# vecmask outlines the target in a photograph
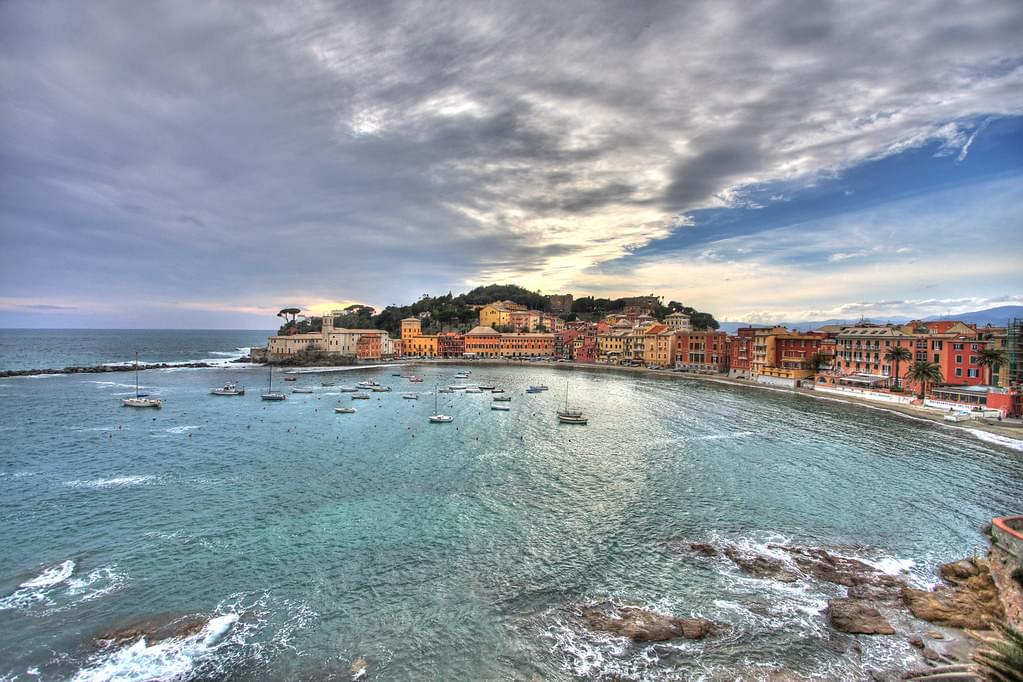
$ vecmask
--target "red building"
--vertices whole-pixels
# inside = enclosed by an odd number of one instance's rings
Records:
[[[452,332],[443,332],[437,335],[437,349],[438,357],[455,358],[461,358],[465,351],[465,344],[464,337],[460,334]]]
[[[737,335],[729,338],[728,350],[729,360],[729,373],[731,377],[750,378],[752,367],[752,351],[754,332],[754,328],[748,327],[737,329]]]
[[[684,369],[722,373],[727,372],[729,368],[728,336],[726,332],[716,331],[685,331],[676,333],[676,358],[675,365]]]

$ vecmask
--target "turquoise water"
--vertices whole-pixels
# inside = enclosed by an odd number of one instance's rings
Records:
[[[442,410],[456,417],[452,425],[429,425],[433,395],[403,401],[401,392],[454,383],[455,367],[426,364],[416,369],[427,381],[411,385],[388,368],[301,375],[297,383],[316,389],[278,404],[259,401],[268,374],[261,368],[143,371],[140,383],[167,402],[161,411],[128,410],[118,400],[133,390],[132,374],[0,379],[0,507],[4,550],[0,555],[0,679],[350,679],[353,660],[366,660],[365,679],[570,679],[620,675],[649,679],[756,679],[778,666],[829,679],[864,679],[868,670],[915,656],[901,637],[864,638],[858,655],[849,637],[830,631],[820,611],[838,587],[812,583],[790,587],[741,575],[733,567],[678,551],[681,541],[731,541],[754,548],[776,541],[827,547],[930,581],[935,565],[985,547],[980,528],[994,515],[1023,511],[1022,455],[949,430],[867,410],[787,394],[664,378],[525,366],[473,366],[471,381],[501,385],[512,397],[511,412],[491,412],[489,394],[441,394]],[[679,614],[696,614],[734,624],[729,636],[703,642],[636,645],[586,632],[573,613],[578,604],[609,599],[636,601]],[[198,635],[104,651],[92,642],[98,634],[142,621],[192,615],[213,623]],[[335,387],[319,386],[325,376],[341,385],[371,376],[396,390],[353,403]],[[572,401],[592,418],[587,427],[558,425],[554,419],[569,377]],[[228,379],[248,385],[248,396],[214,397],[207,392]],[[525,386],[542,381],[552,389],[527,396]],[[334,414],[335,404],[357,406],[358,414]]]
[[[265,345],[269,332],[246,330],[118,330],[96,329],[0,329],[0,370],[50,369],[71,366],[94,366],[113,363],[134,362],[136,351],[142,363],[220,362],[246,354],[249,347]]]

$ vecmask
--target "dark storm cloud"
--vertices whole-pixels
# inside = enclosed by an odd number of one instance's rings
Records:
[[[679,213],[734,200],[751,182],[804,182],[900,148],[936,139],[962,145],[965,125],[979,115],[1019,112],[1021,11],[1009,0],[979,4],[783,2],[767,3],[456,3],[426,2],[182,4],[178,3],[3,3],[0,7],[0,227],[6,251],[2,298],[131,301],[243,299],[273,307],[278,296],[400,301],[427,290],[445,290],[492,277],[540,274],[562,277],[667,234]]]

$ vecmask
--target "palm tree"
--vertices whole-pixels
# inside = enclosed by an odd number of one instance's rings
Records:
[[[995,628],[1002,635],[1002,639],[988,642],[988,647],[977,651],[972,657],[981,667],[986,679],[996,682],[1023,682],[1023,632],[1003,623],[995,623]]]
[[[809,369],[811,369],[815,375],[824,367],[831,365],[831,356],[821,352],[816,352],[810,357],[808,365]]]
[[[988,375],[987,384],[990,385],[992,381],[993,370],[1003,364],[1007,361],[1007,356],[1005,350],[992,347],[985,347],[979,351],[977,363],[980,367],[987,369]]]
[[[912,359],[912,353],[908,348],[901,346],[891,346],[886,352],[884,357],[886,361],[894,363],[894,370],[895,384],[896,388],[900,388],[900,365],[902,361],[907,361]]]
[[[925,397],[927,386],[934,383],[939,383],[943,381],[942,373],[939,366],[935,363],[925,360],[915,361],[908,371],[906,377],[911,382],[920,384],[920,396],[921,400]]]

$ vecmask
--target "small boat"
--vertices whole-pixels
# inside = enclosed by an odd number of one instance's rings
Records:
[[[501,394],[505,393],[505,390],[501,388],[493,388],[491,393],[497,394]]]
[[[448,386],[449,389],[455,391],[463,390],[467,390],[468,388],[472,388],[468,385],[463,385],[459,384],[461,385],[452,385]]]
[[[267,401],[281,401],[286,400],[287,396],[283,393],[273,391],[272,386],[272,380],[273,370],[271,366],[269,375],[267,391],[261,395],[261,399]]]
[[[410,383],[422,383],[424,380],[420,377],[414,376],[409,379]]]
[[[399,373],[392,373],[391,377],[392,376],[395,377],[399,377],[403,376]]]
[[[461,372],[463,373],[459,373],[455,374],[455,378],[458,379],[465,379],[469,378],[469,373],[465,372]]]
[[[468,387],[465,389],[465,393],[470,394],[479,394],[483,392],[480,387]]]
[[[313,393],[313,389],[308,387],[294,387],[290,392],[297,394],[309,394]]]
[[[345,393],[355,393],[359,391],[358,387],[344,386],[340,388],[340,392]]]
[[[542,391],[541,389],[534,387],[529,387],[526,389],[526,393],[532,394],[541,393]]]
[[[383,386],[375,386],[371,388],[372,392],[390,392],[392,391],[391,387]]]
[[[542,385],[529,386],[528,390],[534,392],[538,392],[545,391],[549,390],[547,386],[540,384]]]
[[[485,391],[492,391],[496,390],[494,385],[484,385],[480,384],[478,388]]]
[[[566,380],[565,408],[556,412],[559,423],[585,425],[588,423],[588,419],[583,415],[582,411],[569,408],[568,382]]]
[[[366,400],[370,399],[369,394],[365,393],[354,393],[350,395],[352,400]]]
[[[361,389],[370,389],[376,386],[381,385],[377,382],[372,380],[368,380],[357,383],[356,386]]]
[[[497,396],[493,398],[494,403],[495,402],[509,402],[512,400],[511,396]]]
[[[286,382],[293,382],[297,380],[297,378],[296,377],[292,377],[288,376],[290,377],[284,377],[283,381],[284,380]]]
[[[453,416],[441,414],[438,408],[438,395],[439,391],[435,388],[434,394],[435,400],[435,404],[434,413],[428,417],[429,423],[449,423],[453,421]]]
[[[438,393],[449,394],[455,393],[453,392],[455,391],[450,388],[442,388],[438,390]]]
[[[403,393],[402,398],[408,400],[418,400],[418,394],[414,393]]]
[[[356,413],[357,409],[353,407],[335,407],[334,409],[335,413],[347,414]]]
[[[228,396],[242,396],[245,394],[245,390],[244,386],[236,386],[234,383],[228,382],[223,387],[215,388],[210,391],[211,395]]]
[[[331,387],[335,386],[335,382],[329,381],[321,381],[321,386],[324,387]]]
[[[510,406],[503,404],[491,404],[491,410],[498,411],[510,411]]]
[[[121,399],[122,406],[137,408],[162,408],[162,400],[153,398],[145,397],[148,394],[140,394],[138,380],[138,354],[136,351],[135,368],[135,398]]]

